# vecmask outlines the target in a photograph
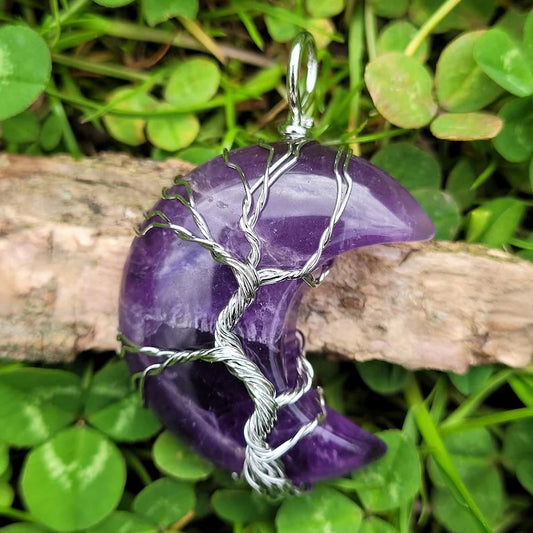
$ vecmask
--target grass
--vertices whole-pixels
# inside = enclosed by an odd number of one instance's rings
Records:
[[[533,133],[526,128],[533,119],[533,66],[525,59],[514,71],[498,60],[499,31],[507,32],[511,56],[527,59],[533,48],[533,15],[528,2],[448,0],[439,4],[428,0],[339,0],[326,3],[307,0],[270,2],[134,1],[114,8],[112,0],[52,0],[47,3],[19,0],[0,2],[0,20],[8,27],[27,26],[38,38],[33,49],[10,49],[17,70],[43,53],[50,59],[50,70],[35,63],[34,95],[26,101],[8,67],[3,67],[5,98],[0,98],[1,150],[26,154],[70,153],[75,159],[105,150],[127,152],[137,157],[189,157],[196,147],[217,152],[276,138],[286,115],[284,73],[290,42],[302,28],[314,33],[320,62],[313,135],[325,145],[349,144],[356,154],[377,161],[412,191],[436,222],[437,238],[477,242],[533,260]],[[53,376],[37,365],[44,381],[66,380],[76,392],[71,410],[36,401],[34,413],[50,423],[44,436],[31,435],[22,413],[39,388],[14,386],[29,380],[28,367],[3,362],[0,371],[0,413],[0,524],[3,532],[82,531],[93,533],[124,527],[124,531],[227,531],[253,533],[323,530],[393,533],[426,532],[436,533],[523,532],[533,529],[533,368],[515,369],[492,367],[471,370],[465,377],[433,371],[412,372],[380,362],[357,364],[312,358],[329,404],[387,441],[390,451],[385,459],[342,479],[331,480],[298,500],[269,503],[251,494],[243,484],[210,467],[197,478],[184,480],[185,463],[178,461],[171,475],[160,464],[157,423],[145,420],[116,361],[102,368],[102,354],[91,354]],[[119,501],[78,529],[68,529],[62,511],[51,506],[43,511],[31,504],[33,491],[52,494],[58,487],[27,462],[47,442],[60,447],[61,437],[79,443],[86,437],[115,446],[129,474]],[[475,129],[456,142],[457,132],[431,129],[435,115],[483,112],[501,124],[490,138],[477,138]],[[120,415],[128,405],[145,423],[118,434],[102,421],[94,402]],[[163,489],[154,480],[172,480],[169,499],[154,518],[140,502]],[[122,384],[117,399],[96,397],[95,379],[105,382],[114,371]],[[95,479],[96,495],[83,495],[89,504],[106,503],[108,479]],[[180,515],[170,503],[180,495],[196,503]],[[413,102],[410,91],[429,75],[430,87]],[[437,110],[417,125],[411,119],[426,105]],[[486,32],[471,46],[459,37],[466,33],[473,41],[480,29]],[[209,60],[212,68],[194,68],[196,57]],[[407,55],[404,71],[399,72],[395,54]],[[193,123],[199,127],[194,135],[179,126]],[[74,473],[86,458],[81,455],[70,466]],[[391,79],[408,79],[404,92]],[[190,464],[197,460],[175,444]],[[166,127],[151,129],[154,120]],[[456,78],[464,70],[471,78]]]

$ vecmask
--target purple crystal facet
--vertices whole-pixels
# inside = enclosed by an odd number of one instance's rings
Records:
[[[212,346],[214,323],[237,286],[229,267],[216,263],[208,251],[197,244],[180,240],[169,229],[156,229],[134,240],[125,268],[120,299],[120,331],[137,345],[176,350],[189,350]],[[224,468],[237,472],[242,470],[245,446],[243,427],[254,407],[242,383],[228,372],[224,365],[204,362],[190,362],[171,367],[145,381],[146,402],[157,414],[165,426],[189,442],[197,452]],[[336,196],[335,165],[336,150],[314,143],[304,145],[295,165],[283,174],[271,188],[267,204],[255,229],[262,242],[262,254],[259,268],[300,268],[315,251],[321,235],[330,220]],[[347,170],[353,180],[353,189],[347,205],[322,256],[322,265],[328,264],[335,256],[349,249],[378,243],[429,239],[434,234],[433,224],[411,195],[390,176],[364,160],[352,157]],[[261,287],[255,299],[235,328],[248,357],[257,364],[279,394],[294,387],[297,379],[296,363],[300,348],[295,331],[297,308],[307,284],[297,279]],[[296,484],[340,476],[382,455],[386,449],[383,443],[328,407],[326,420],[283,456],[286,474]],[[197,209],[204,217],[215,239],[240,258],[246,258],[249,246],[238,224],[242,209],[243,187],[239,174],[218,157],[195,169],[187,178],[193,190]],[[321,410],[315,391],[311,390],[295,404],[280,409],[269,443],[274,446],[292,437],[298,429],[315,418]],[[229,152],[229,161],[240,166],[251,185],[265,173],[269,152],[265,147],[252,146]],[[189,211],[177,200],[161,200],[154,208],[162,211],[173,222],[198,233]],[[154,361],[149,356],[134,354],[127,357],[132,372],[141,371]],[[287,152],[287,143],[275,143],[274,162]]]

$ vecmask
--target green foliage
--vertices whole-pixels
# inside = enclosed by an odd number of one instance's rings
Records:
[[[73,421],[79,412],[81,391],[79,378],[74,374],[60,370],[29,368],[15,368],[10,370],[0,373],[0,418],[2,422],[0,426],[0,439],[10,445],[23,447],[36,445],[46,440]]]
[[[513,376],[509,381],[509,383],[515,393],[518,397],[525,405],[529,407],[533,407],[533,376],[527,375],[521,376]]]
[[[38,139],[40,131],[38,119],[35,114],[29,111],[25,111],[2,122],[3,137],[7,142],[17,144],[34,142]]]
[[[102,6],[112,8],[121,7],[125,5],[129,4],[134,0],[92,0],[96,3]]]
[[[321,1],[323,0],[306,0],[306,8],[309,13],[312,17],[319,18],[325,18],[334,16],[342,12],[345,6],[345,0],[333,0],[326,2]]]
[[[373,156],[371,161],[376,165],[388,172],[407,188],[411,191],[421,188],[433,188],[438,189],[440,186],[442,171],[439,162],[432,154],[419,148],[412,144],[405,142],[401,142],[387,145],[382,148]]]
[[[463,0],[455,9],[451,9],[447,11],[434,29],[437,34],[451,30],[463,30],[474,28],[483,27],[490,19],[493,14],[496,7],[496,0]],[[421,25],[427,22],[431,17],[443,3],[441,0],[412,0],[410,4],[409,14],[415,24]]]
[[[504,125],[502,130],[498,136],[494,139],[494,145],[496,149],[507,161],[514,162],[523,162],[529,160],[533,153],[533,102],[530,98],[510,99],[501,109],[499,115],[504,120]]]
[[[110,114],[104,116],[104,122],[110,133],[114,138],[121,142],[131,146],[137,146],[145,142],[146,139],[144,131],[147,121],[143,118],[127,118]],[[156,107],[156,101],[150,96],[143,92],[136,91],[132,88],[122,87],[110,94],[108,98],[110,107],[115,110],[149,113]]]
[[[399,127],[416,129],[427,125],[435,115],[437,107],[432,94],[432,78],[427,68],[414,59],[399,52],[391,52],[384,55],[379,56],[367,65],[365,73],[365,81],[377,109],[388,121]]]
[[[369,517],[364,519],[357,533],[399,533],[399,530],[391,525],[390,523],[383,520],[379,518],[374,516]]]
[[[504,440],[503,458],[508,461],[511,467],[516,469],[517,465],[521,460],[533,458],[533,420],[525,420],[512,423],[507,429]]]
[[[165,431],[158,436],[154,444],[152,452],[155,464],[162,472],[170,476],[185,480],[195,481],[207,478],[212,473],[213,468],[211,463],[191,452],[190,448],[183,443],[169,432]]]
[[[402,367],[377,360],[372,360],[365,363],[357,362],[356,365],[359,374],[367,386],[379,394],[386,395],[397,393],[404,389],[408,379],[408,371]]]
[[[298,32],[298,27],[294,24],[284,18],[282,12],[275,11],[274,14],[267,14],[264,19],[265,21],[266,27],[270,36],[274,41],[281,42],[287,42],[294,38]]]
[[[34,524],[26,523],[15,523],[0,529],[1,533],[48,533],[44,529]]]
[[[146,136],[154,146],[170,152],[175,151],[188,146],[192,143],[198,134],[200,127],[197,117],[193,114],[181,114],[170,118],[158,117],[147,120],[146,132]],[[162,104],[156,109],[161,110],[169,109],[170,105]]]
[[[320,140],[335,144],[347,142],[367,159],[400,143],[405,156],[417,148],[434,157],[447,180],[436,185],[434,177],[423,183],[415,164],[401,179],[422,200],[431,217],[437,222],[438,238],[463,238],[513,250],[528,242],[533,181],[533,10],[517,6],[503,6],[493,0],[369,0],[365,2],[286,0],[274,3],[233,1],[224,6],[211,6],[197,0],[86,0],[47,8],[47,4],[26,6],[28,0],[17,0],[4,16],[6,24],[0,29],[0,45],[5,51],[0,73],[0,141],[9,152],[34,154],[67,151],[75,157],[109,148],[162,158],[181,155],[198,164],[227,148],[275,139],[282,114],[277,116],[288,42],[301,30],[310,31],[317,41],[321,65],[316,106],[319,125],[315,131]],[[498,238],[484,238],[479,230],[479,210],[496,198],[517,198],[515,220]],[[389,171],[409,165],[409,161],[385,167]],[[469,164],[454,171],[457,162],[469,159]]]
[[[177,109],[181,107],[186,109],[191,106],[200,105],[209,101],[216,93],[218,89],[220,81],[220,70],[214,62],[203,58],[194,58],[178,64],[172,70],[169,78],[164,88],[164,93],[165,99]]]
[[[398,20],[390,23],[383,27],[376,42],[377,50],[378,54],[384,54],[388,52],[403,52],[417,33],[417,28],[411,22],[404,20]],[[429,51],[429,41],[425,39],[413,56],[422,63],[426,61]]]
[[[533,420],[524,420],[513,423],[509,427],[505,435],[504,442],[503,456],[515,473],[518,479],[525,489],[533,495],[533,478],[532,474],[533,460]]]
[[[365,508],[372,512],[381,512],[398,508],[403,504],[413,499],[420,489],[421,481],[421,469],[419,456],[414,443],[407,438],[399,430],[390,430],[377,434],[387,445],[387,454],[381,460],[355,472],[352,476],[351,486],[357,493]]]
[[[56,114],[51,113],[43,122],[39,134],[39,141],[40,145],[45,152],[49,152],[57,148],[57,147],[61,141],[63,135],[61,118]]]
[[[479,31],[463,33],[448,45],[441,54],[438,60],[435,80],[437,95],[442,106],[449,111],[460,112],[476,111],[485,107],[491,103],[502,93],[502,89],[488,77],[474,59],[474,46],[485,32]]]
[[[461,222],[461,218],[458,206],[452,196],[442,191],[431,189],[418,189],[413,191],[413,195],[426,211],[432,214],[432,219],[435,225],[436,231],[435,238],[445,240],[453,240],[455,237]]]
[[[27,108],[45,88],[50,77],[51,62],[49,49],[38,33],[31,29],[23,26],[6,25],[0,28],[0,120],[13,116]]]
[[[54,531],[100,533],[111,531],[154,533],[173,530],[197,531],[200,523],[225,531],[235,530],[275,533],[306,531],[356,531],[366,533],[392,533],[430,530],[437,523],[443,532],[460,533],[497,530],[506,518],[506,509],[514,508],[513,521],[524,520],[524,497],[533,505],[532,467],[533,463],[533,410],[518,409],[485,415],[482,399],[507,382],[527,408],[533,407],[533,378],[529,370],[499,372],[492,366],[476,368],[462,376],[450,374],[450,382],[426,372],[421,378],[426,384],[435,383],[424,400],[413,374],[402,368],[382,362],[357,363],[357,369],[364,382],[357,387],[358,400],[353,400],[353,375],[347,380],[345,365],[318,364],[319,378],[327,392],[335,384],[348,416],[365,416],[363,407],[379,403],[380,420],[393,404],[396,412],[383,425],[398,424],[404,428],[375,432],[388,445],[387,455],[344,478],[317,485],[312,490],[278,501],[266,500],[199,457],[166,430],[153,440],[136,403],[134,409],[124,400],[132,397],[131,379],[123,361],[111,360],[94,374],[90,360],[75,369],[83,375],[82,384],[73,369],[57,370],[11,366],[0,372],[1,380],[9,379],[26,393],[22,396],[15,395],[10,407],[20,413],[31,397],[76,406],[68,423],[35,443],[22,445],[24,460],[11,463],[8,443],[0,443],[0,526],[0,532],[47,533]],[[515,476],[524,491],[513,508],[514,497],[504,483],[504,477]],[[115,411],[106,425],[97,415]],[[166,477],[152,480],[157,467]],[[136,448],[122,444],[136,440]],[[14,519],[10,522],[1,522],[2,516]],[[120,431],[115,428],[119,420],[123,421]],[[35,524],[20,522],[26,518]],[[355,414],[362,407],[363,415]]]
[[[6,152],[36,154],[67,152],[75,157],[108,149],[157,158],[177,156],[199,165],[225,149],[278,138],[288,44],[301,29],[310,31],[318,42],[320,66],[316,104],[317,140],[335,145],[349,143],[354,151],[385,169],[409,189],[435,221],[438,239],[462,239],[512,251],[533,260],[533,61],[533,12],[527,2],[486,0],[376,0],[356,1],[283,0],[272,2],[173,0],[88,0],[40,2],[17,0],[3,3],[0,36],[0,143]],[[144,410],[123,361],[103,365],[97,360],[61,369],[0,366],[0,533],[80,533],[194,531],[265,533],[311,531],[374,533],[513,531],[533,531],[533,376],[530,369],[508,372],[485,366],[460,375],[416,374],[381,361],[349,365],[323,361],[317,373],[330,404],[382,436],[390,448],[386,457],[343,479],[332,480],[298,496],[275,502],[266,501],[192,452],[161,427],[152,414]]]
[[[409,0],[370,0],[370,4],[374,12],[377,16],[389,18],[397,18],[403,16],[406,12],[409,4]]]
[[[334,489],[324,486],[319,486],[310,492],[284,500],[276,517],[277,533],[307,533],[311,531],[334,531],[338,533],[351,533],[357,530],[362,520],[362,511],[352,500]]]
[[[166,478],[161,478],[145,487],[134,499],[132,507],[135,512],[140,516],[161,527],[168,527],[172,525],[194,509],[196,499],[193,486],[185,482]]]
[[[475,59],[486,74],[502,87],[511,93],[519,97],[524,97],[533,94],[533,69],[525,52],[504,30],[493,28],[480,37],[475,46]]]
[[[449,240],[455,237],[461,222],[460,210],[454,198],[440,189],[442,176],[442,171],[438,160],[431,154],[407,142],[399,142],[384,146],[372,157],[372,162],[387,171],[408,189],[430,215],[436,227],[436,238]]]
[[[1,476],[5,473],[8,468],[9,464],[9,450],[8,445],[4,442],[0,442],[0,476]]]
[[[475,169],[472,163],[468,158],[464,157],[459,160],[450,171],[446,183],[446,190],[454,199],[460,209],[464,210],[468,208],[473,204],[475,197],[475,191],[473,188],[476,176]]]
[[[473,210],[470,214],[467,233],[467,240],[481,242],[489,246],[498,247],[509,241],[519,225],[525,213],[526,207],[523,201],[513,198],[508,197],[494,199]]]
[[[465,374],[450,373],[450,379],[457,389],[464,395],[469,395],[477,393],[484,389],[489,379],[494,374],[494,367],[491,365],[487,365],[483,366],[475,367]]]
[[[256,493],[241,489],[220,489],[213,493],[211,504],[215,513],[221,518],[229,522],[236,523],[248,523],[271,519],[275,510],[274,504]]]
[[[450,456],[470,493],[493,528],[502,520],[506,505],[504,491],[500,471],[493,463],[493,459],[496,453],[496,447],[491,435],[486,429],[480,428],[465,431],[456,435],[452,434],[444,440],[445,444],[450,452]],[[430,463],[429,472],[436,489],[432,498],[436,516],[452,533],[482,532],[484,530],[467,510],[459,498],[446,489],[446,482],[443,478],[443,474],[434,463]]]
[[[6,482],[0,482],[0,507],[5,507],[10,508],[15,498],[15,492],[11,485]]]
[[[97,525],[87,530],[87,533],[108,533],[112,532],[129,533],[158,533],[158,528],[153,522],[133,513],[126,511],[114,511]]]
[[[115,508],[121,497],[125,481],[125,467],[123,458],[114,444],[95,430],[85,427],[71,427],[58,434],[50,440],[38,446],[28,454],[21,476],[21,489],[24,500],[30,512],[45,525],[57,531],[71,531],[87,528],[97,523]]]
[[[191,19],[195,19],[198,13],[199,6],[197,0],[141,0],[142,9],[143,15],[147,23],[151,26],[153,26],[177,16],[182,16]]]
[[[430,129],[434,136],[440,139],[456,141],[469,141],[494,138],[501,130],[504,122],[497,116],[487,113],[472,113],[452,113],[440,114],[432,123]]]
[[[89,423],[116,441],[133,441],[144,440],[151,437],[159,431],[161,426],[152,413],[143,408],[142,401],[138,392],[132,388],[129,372],[123,361],[112,361],[96,374],[93,379],[86,398],[85,414]]]

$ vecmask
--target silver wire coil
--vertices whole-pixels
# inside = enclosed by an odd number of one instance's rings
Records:
[[[171,229],[179,239],[194,242],[209,250],[215,260],[230,267],[238,284],[237,289],[217,318],[214,333],[214,345],[211,349],[175,351],[148,346],[139,347],[124,337],[119,336],[123,344],[123,352],[134,352],[151,356],[158,361],[145,368],[140,377],[141,392],[147,378],[179,363],[198,360],[224,363],[231,373],[243,382],[254,404],[254,410],[243,429],[246,445],[243,474],[251,488],[274,497],[299,490],[285,475],[282,457],[305,436],[311,433],[325,417],[325,406],[320,390],[318,400],[321,410],[315,419],[297,429],[292,437],[274,448],[269,445],[268,438],[276,424],[278,409],[295,403],[311,389],[314,373],[312,367],[305,357],[303,342],[297,364],[298,377],[296,388],[278,395],[274,386],[247,356],[240,340],[233,330],[249,306],[254,302],[257,291],[263,286],[289,280],[301,279],[312,286],[318,285],[325,275],[315,276],[314,272],[331,237],[334,228],[344,211],[352,190],[352,180],[347,171],[351,153],[342,149],[337,152],[334,168],[337,189],[334,207],[328,224],[321,235],[316,250],[301,268],[285,270],[272,268],[258,268],[261,256],[261,242],[255,231],[256,225],[267,203],[270,189],[278,179],[297,163],[302,148],[307,142],[307,133],[313,122],[310,112],[317,73],[317,63],[314,42],[309,33],[303,33],[296,40],[289,59],[288,90],[290,109],[289,121],[283,130],[287,141],[287,152],[273,164],[274,149],[271,145],[259,144],[269,151],[265,172],[253,185],[249,183],[242,169],[230,160],[228,152],[224,153],[225,165],[237,172],[242,182],[244,191],[239,225],[250,246],[250,250],[245,260],[238,259],[223,245],[215,241],[203,216],[197,209],[190,184],[179,177],[174,183],[185,187],[186,195],[163,193],[163,198],[170,201],[180,201],[189,211],[200,234],[195,234],[182,226],[174,224],[162,211],[156,210],[147,215],[147,223],[139,233],[140,237],[158,228]],[[304,91],[300,90],[299,73],[304,54],[307,62],[307,74]],[[255,192],[258,196],[254,202]]]

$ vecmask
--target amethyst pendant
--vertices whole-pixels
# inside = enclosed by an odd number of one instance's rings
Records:
[[[335,256],[347,250],[376,243],[427,239],[433,235],[433,225],[416,201],[393,178],[364,160],[305,139],[297,127],[309,128],[304,103],[289,79],[295,98],[286,141],[238,149],[210,161],[176,182],[150,212],[133,243],[125,268],[120,297],[120,332],[130,369],[143,375],[144,398],[166,427],[191,444],[197,452],[222,467],[243,474],[255,489],[276,493],[347,473],[384,454],[385,444],[323,404],[320,392],[312,387],[312,370],[303,353],[302,342],[295,328],[297,309],[304,291],[319,281],[320,272],[328,268]],[[298,63],[304,46],[308,46],[309,79],[317,68],[312,46],[305,34],[295,47]]]

